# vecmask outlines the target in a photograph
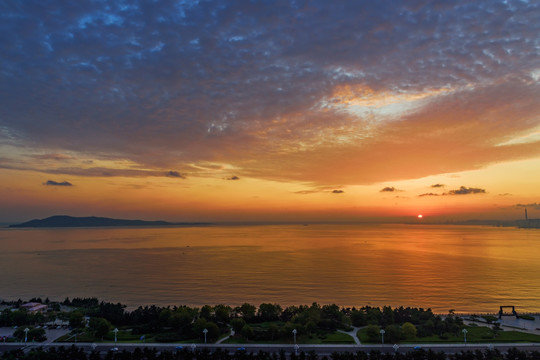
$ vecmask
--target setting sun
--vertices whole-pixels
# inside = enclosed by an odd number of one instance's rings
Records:
[[[422,213],[421,215],[420,213],[417,217],[419,218],[417,219],[422,219],[423,217]]]

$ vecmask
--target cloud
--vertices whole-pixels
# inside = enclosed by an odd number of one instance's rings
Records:
[[[440,196],[440,194],[432,193],[424,193],[417,196],[419,197],[434,196]]]
[[[46,181],[48,182],[43,183],[43,185],[50,186],[73,186],[71,182],[65,181],[59,182],[51,180]]]
[[[228,177],[227,180],[239,180],[241,179],[237,176],[231,176],[233,177]]]
[[[460,188],[455,190],[451,190],[448,192],[443,195],[460,195],[477,194],[486,193],[485,189],[461,186]]]
[[[397,189],[394,187],[385,187],[379,191],[382,192],[400,192],[404,190],[401,190]]]
[[[333,190],[332,193],[335,194],[340,194],[345,192],[343,190],[335,189],[337,190]]]
[[[438,184],[434,184],[429,187],[434,188],[440,188],[445,187],[445,185],[443,184],[436,183]]]
[[[70,160],[74,159],[74,157],[70,155],[55,153],[51,153],[53,154],[46,154],[36,155],[32,156],[36,159],[43,160],[50,160],[63,161]]]
[[[514,206],[521,208],[532,208],[536,210],[540,210],[540,203],[531,203],[527,204],[517,204]]]
[[[142,3],[84,2],[75,6],[56,0],[40,6],[28,2],[4,7],[0,24],[2,76],[0,84],[0,142],[44,149],[46,154],[83,153],[92,158],[105,153],[120,159],[127,159],[163,177],[163,169],[183,169],[194,163],[218,162],[237,167],[243,176],[283,180],[307,181],[319,184],[367,184],[482,168],[491,163],[539,156],[539,143],[514,143],[538,124],[540,85],[533,75],[538,68],[536,43],[540,29],[540,5],[534,2],[507,2],[488,0],[451,4],[444,1],[408,2],[314,2],[305,7],[300,2],[279,1],[254,5],[247,2],[161,2],[152,6]],[[146,177],[142,171],[111,171],[106,173]],[[100,170],[86,170],[90,177]]]
[[[185,179],[185,176],[177,171],[168,171],[166,174],[167,177],[173,177]]]
[[[433,193],[425,193],[418,195],[418,197],[435,196],[445,196],[462,195],[477,194],[481,194],[486,193],[485,189],[469,187],[461,186],[459,189],[451,190],[447,192],[441,194]]]

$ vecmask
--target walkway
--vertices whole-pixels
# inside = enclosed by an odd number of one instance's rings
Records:
[[[352,337],[357,345],[361,345],[361,343],[358,337],[357,338],[357,333],[360,328],[361,327],[353,327],[353,330],[348,332],[341,330],[337,330],[340,332],[348,335]]]

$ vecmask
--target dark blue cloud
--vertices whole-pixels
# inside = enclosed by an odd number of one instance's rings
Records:
[[[140,1],[44,1],[3,3],[0,15],[0,127],[4,129],[0,134],[16,134],[18,142],[38,147],[113,154],[143,163],[174,165],[175,161],[230,159],[249,157],[255,146],[275,138],[285,142],[328,126],[320,113],[277,128],[273,123],[291,114],[315,112],[319,102],[339,84],[363,85],[378,91],[417,91],[498,81],[502,79],[526,77],[538,67],[539,3],[518,1],[389,1],[371,2],[349,1],[334,3],[323,1],[267,1],[253,3],[244,1],[162,1],[155,3]],[[342,113],[328,115],[334,122],[347,121]],[[150,154],[161,153],[159,160]]]
[[[48,180],[48,181],[44,183],[44,185],[49,186],[73,186],[71,182],[65,181],[59,182],[51,180]]]

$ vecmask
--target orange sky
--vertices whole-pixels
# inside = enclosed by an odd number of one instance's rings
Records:
[[[172,17],[165,3],[152,14],[121,8],[81,8],[69,16],[59,14],[44,16],[41,10],[25,6],[9,10],[13,14],[0,27],[7,52],[0,56],[3,66],[0,107],[0,224],[60,214],[188,221],[294,221],[305,222],[368,221],[413,219],[423,213],[423,222],[485,218],[520,219],[527,207],[530,217],[540,217],[540,74],[538,46],[538,7],[527,3],[513,4],[487,1],[464,7],[435,2],[422,6],[344,3],[343,7],[316,6],[298,9],[293,5],[263,9],[229,3],[216,10],[205,4],[184,5],[180,17]],[[23,19],[41,20],[41,27],[28,27]]]

